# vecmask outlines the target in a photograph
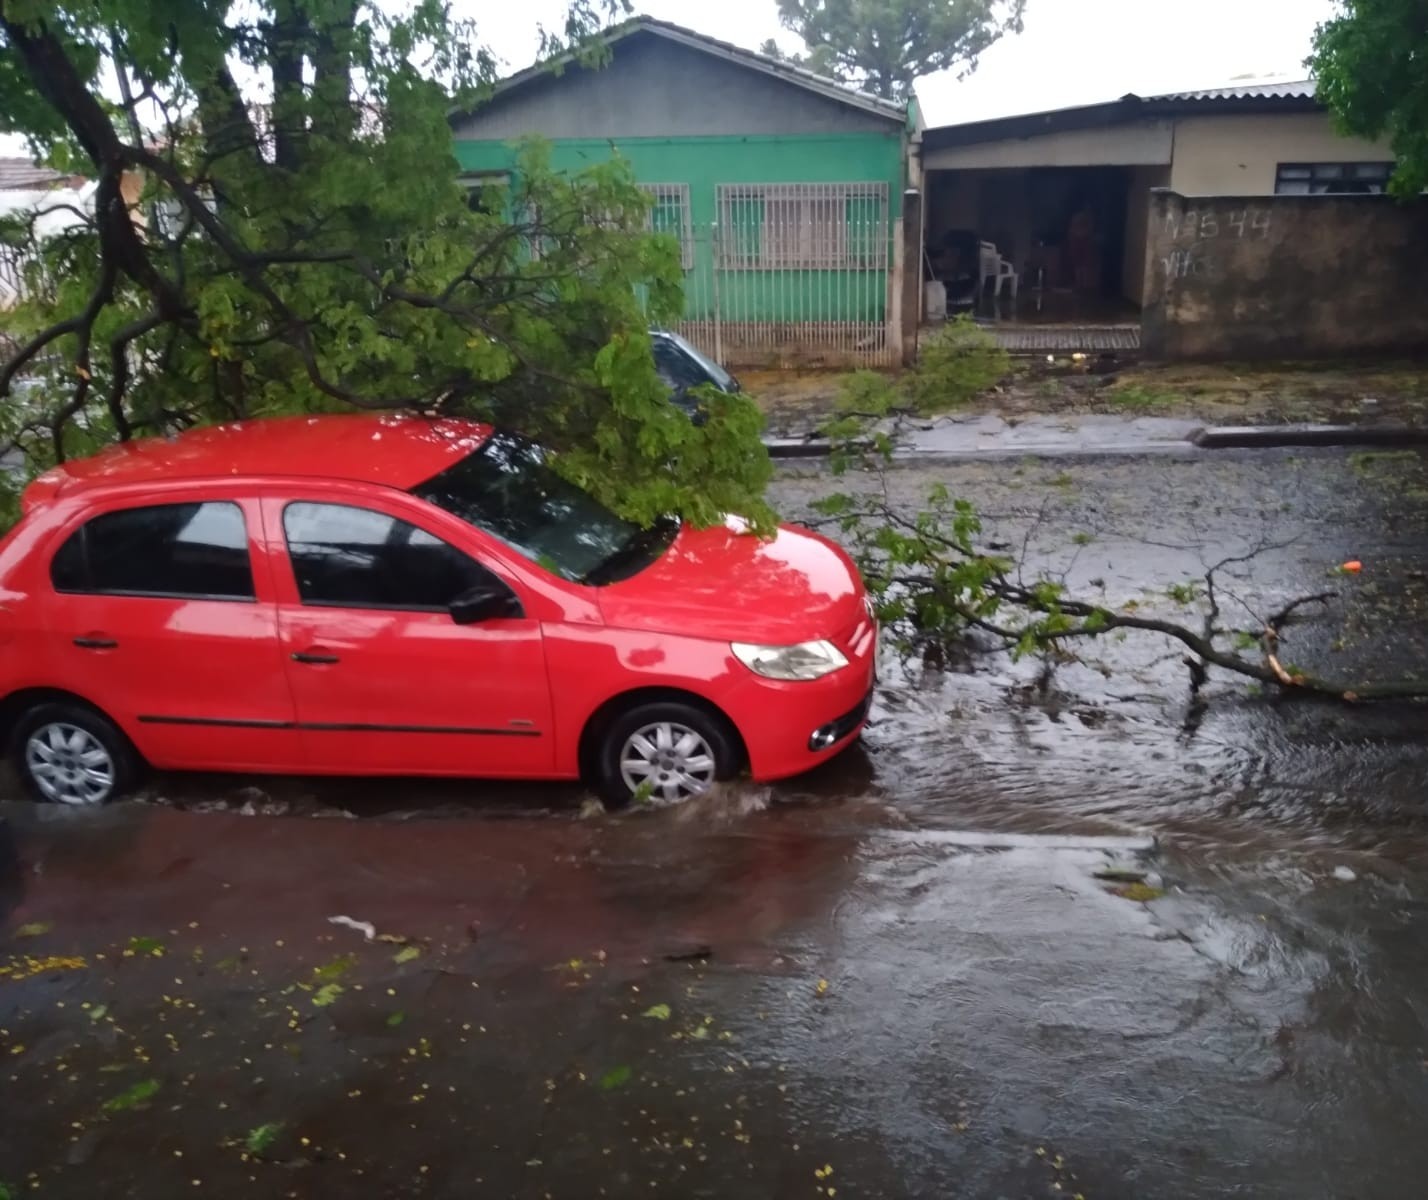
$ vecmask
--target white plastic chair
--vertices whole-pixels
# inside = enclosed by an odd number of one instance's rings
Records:
[[[1009,284],[1009,291],[1013,302],[1017,298],[1019,287],[1019,275],[1015,266],[1011,261],[1001,256],[995,244],[981,240],[979,248],[980,282],[979,293],[985,293],[988,284],[992,284],[991,293],[994,300],[999,299],[1005,285]]]

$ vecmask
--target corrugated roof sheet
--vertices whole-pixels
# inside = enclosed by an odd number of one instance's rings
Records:
[[[63,183],[70,177],[49,168],[37,165],[25,158],[13,157],[0,157],[0,190],[23,190],[44,188]]]
[[[1241,85],[1187,92],[1170,93],[1144,97],[1148,100],[1193,102],[1202,101],[1256,99],[1314,99],[1316,92],[1315,80],[1303,80]]]

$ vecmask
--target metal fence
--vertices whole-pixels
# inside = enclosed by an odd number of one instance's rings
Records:
[[[724,365],[733,367],[872,366],[895,364],[899,351],[894,328],[894,231],[885,184],[739,185],[721,185],[717,190],[717,219],[707,227],[667,225],[663,231],[680,234],[685,281],[684,313],[678,331]]]

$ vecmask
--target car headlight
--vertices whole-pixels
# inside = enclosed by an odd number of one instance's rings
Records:
[[[848,660],[836,647],[825,639],[786,646],[731,643],[731,651],[742,663],[757,674],[772,679],[794,681],[814,680],[848,665]]]

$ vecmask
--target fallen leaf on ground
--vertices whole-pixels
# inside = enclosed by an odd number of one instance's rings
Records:
[[[412,961],[420,957],[422,952],[418,946],[408,945],[399,950],[394,956],[394,963],[401,964]]]
[[[244,1143],[246,1149],[251,1153],[257,1155],[262,1155],[273,1145],[283,1128],[282,1122],[273,1122],[260,1125],[252,1129],[248,1134]]]
[[[641,1015],[647,1018],[661,1020],[668,1020],[671,1015],[671,1009],[669,1005],[664,1003],[653,1005]]]
[[[347,974],[357,963],[357,956],[348,954],[334,959],[313,969],[314,979],[320,982],[332,982],[338,980]]]
[[[154,1079],[147,1079],[138,1082],[104,1103],[102,1107],[105,1113],[115,1113],[128,1110],[144,1104],[160,1091],[160,1083]]]
[[[1157,888],[1141,882],[1136,882],[1113,890],[1113,895],[1135,902],[1146,903],[1162,898],[1165,894],[1163,889]]]
[[[601,1078],[599,1085],[602,1090],[610,1091],[621,1087],[631,1079],[632,1071],[628,1065],[621,1065],[612,1069]]]
[[[41,936],[53,930],[53,922],[45,921],[38,921],[24,924],[17,929],[15,937],[20,938],[32,938]]]

